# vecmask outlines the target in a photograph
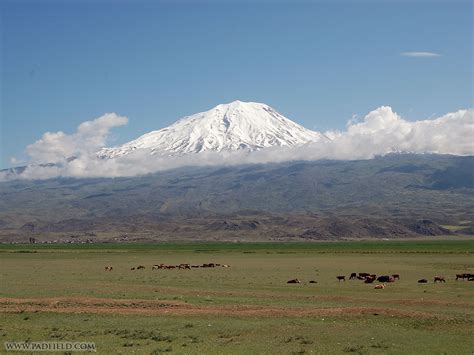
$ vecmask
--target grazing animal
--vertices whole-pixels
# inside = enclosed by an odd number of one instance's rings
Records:
[[[318,282],[314,280],[310,280],[309,283],[316,283]]]
[[[156,270],[160,269],[160,265],[153,265],[152,268],[152,270]]]
[[[190,264],[182,264],[178,265],[178,268],[181,269],[191,269]]]
[[[364,278],[370,275],[369,273],[359,273],[359,276]]]
[[[231,265],[223,264],[222,267],[227,268],[231,267],[229,266]]]
[[[474,274],[464,273],[462,274],[456,274],[456,279],[457,281],[460,277],[463,280],[468,279],[468,281],[473,281],[474,279]]]
[[[374,285],[374,289],[384,289],[386,285],[384,284],[379,284],[375,286]]]
[[[349,278],[350,280],[355,279],[357,278],[357,274],[355,273],[351,273],[351,274]]]
[[[372,283],[376,280],[376,276],[374,275],[372,276],[370,275],[366,277],[364,283]]]
[[[418,280],[418,283],[428,283],[428,280],[426,279],[422,279]]]
[[[286,282],[289,284],[294,284],[301,283],[301,282],[300,280],[296,278],[297,279],[292,279]]]
[[[215,264],[213,263],[206,263],[208,264],[203,264],[202,266],[203,268],[210,267],[215,267]]]
[[[391,276],[390,275],[388,282],[395,282],[395,278]]]
[[[131,271],[135,270],[135,267],[133,267],[129,270],[133,270]]]
[[[113,267],[111,266],[106,266],[105,269],[106,272],[114,270],[113,269]]]
[[[442,282],[444,283],[446,282],[445,277],[437,276],[435,276],[434,279],[434,283],[438,282]]]
[[[390,282],[390,276],[386,275],[381,275],[383,276],[379,276],[377,279],[377,281],[382,282]]]
[[[345,281],[345,276],[336,276],[336,277],[340,283],[341,279],[343,281]]]
[[[398,274],[392,274],[392,276],[394,279],[398,279],[399,280],[400,279],[400,275]]]
[[[145,266],[139,265],[136,269],[138,270],[143,269],[145,269]]]

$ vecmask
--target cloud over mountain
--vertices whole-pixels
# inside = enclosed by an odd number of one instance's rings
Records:
[[[91,121],[84,122],[78,126],[77,131],[73,134],[67,134],[61,131],[44,133],[41,139],[26,147],[26,151],[33,162],[38,163],[65,162],[72,157],[80,158],[85,155],[93,154],[105,145],[109,133],[112,128],[124,125],[128,123],[128,119],[113,113],[107,113]]]
[[[266,144],[263,148],[251,149],[225,149],[217,150],[209,149],[194,153],[172,155],[157,151],[150,147],[142,147],[138,149],[128,149],[127,154],[105,159],[96,155],[105,145],[111,129],[126,124],[128,119],[110,112],[92,121],[82,123],[74,134],[46,132],[41,139],[27,147],[26,151],[30,158],[30,163],[19,177],[31,179],[38,179],[62,176],[81,177],[111,177],[140,175],[184,166],[227,165],[276,162],[303,160],[333,159],[340,160],[366,159],[395,152],[455,154],[453,155],[474,155],[474,109],[468,109],[450,113],[438,118],[411,122],[404,119],[394,112],[391,107],[383,106],[371,112],[359,121],[349,120],[346,131],[329,131],[324,134],[307,130],[291,121],[284,128],[292,127],[311,137],[324,137],[324,139],[308,139],[297,144]],[[195,142],[210,142],[199,136],[193,136]],[[272,138],[259,137],[264,142],[272,142]],[[294,133],[290,128],[287,136],[279,138],[286,139]],[[202,132],[202,128],[191,131],[193,135]],[[12,175],[4,171],[3,180]],[[222,137],[212,137],[211,143]],[[272,126],[272,130],[280,131]]]

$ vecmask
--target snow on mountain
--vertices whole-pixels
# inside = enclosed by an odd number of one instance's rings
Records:
[[[256,150],[276,146],[293,146],[328,138],[322,134],[305,128],[286,118],[267,105],[259,103],[235,101],[228,104],[221,104],[208,111],[199,113],[182,118],[170,126],[144,135],[119,147],[104,148],[97,154],[102,158],[113,158],[123,156],[139,149],[148,149],[153,154],[177,155],[207,151],[231,151],[243,149]]]

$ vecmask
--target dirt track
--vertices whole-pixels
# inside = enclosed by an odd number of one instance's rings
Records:
[[[291,317],[345,315],[357,316],[364,315],[379,315],[414,318],[425,318],[450,319],[436,314],[425,312],[403,310],[384,307],[326,307],[322,308],[312,307],[296,308],[254,305],[195,305],[177,301],[147,300],[105,299],[81,297],[63,297],[61,298],[39,298],[31,299],[9,298],[0,298],[0,313],[42,312],[65,313],[83,313],[137,315],[217,315],[253,317],[260,316],[272,317],[287,316]]]

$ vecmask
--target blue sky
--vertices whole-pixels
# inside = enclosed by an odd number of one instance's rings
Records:
[[[22,158],[25,146],[38,140],[45,131],[73,132],[80,123],[110,111],[130,118],[129,124],[116,130],[114,144],[123,143],[151,130],[162,128],[183,116],[208,109],[218,104],[236,100],[264,102],[304,126],[317,130],[344,129],[346,122],[355,114],[362,116],[381,105],[388,105],[409,120],[423,119],[473,106],[473,14],[471,1],[367,1],[259,2],[239,1],[189,2],[35,1],[2,1],[1,6],[1,118],[0,167],[11,167],[10,157]],[[440,56],[400,55],[406,52],[432,52]]]

